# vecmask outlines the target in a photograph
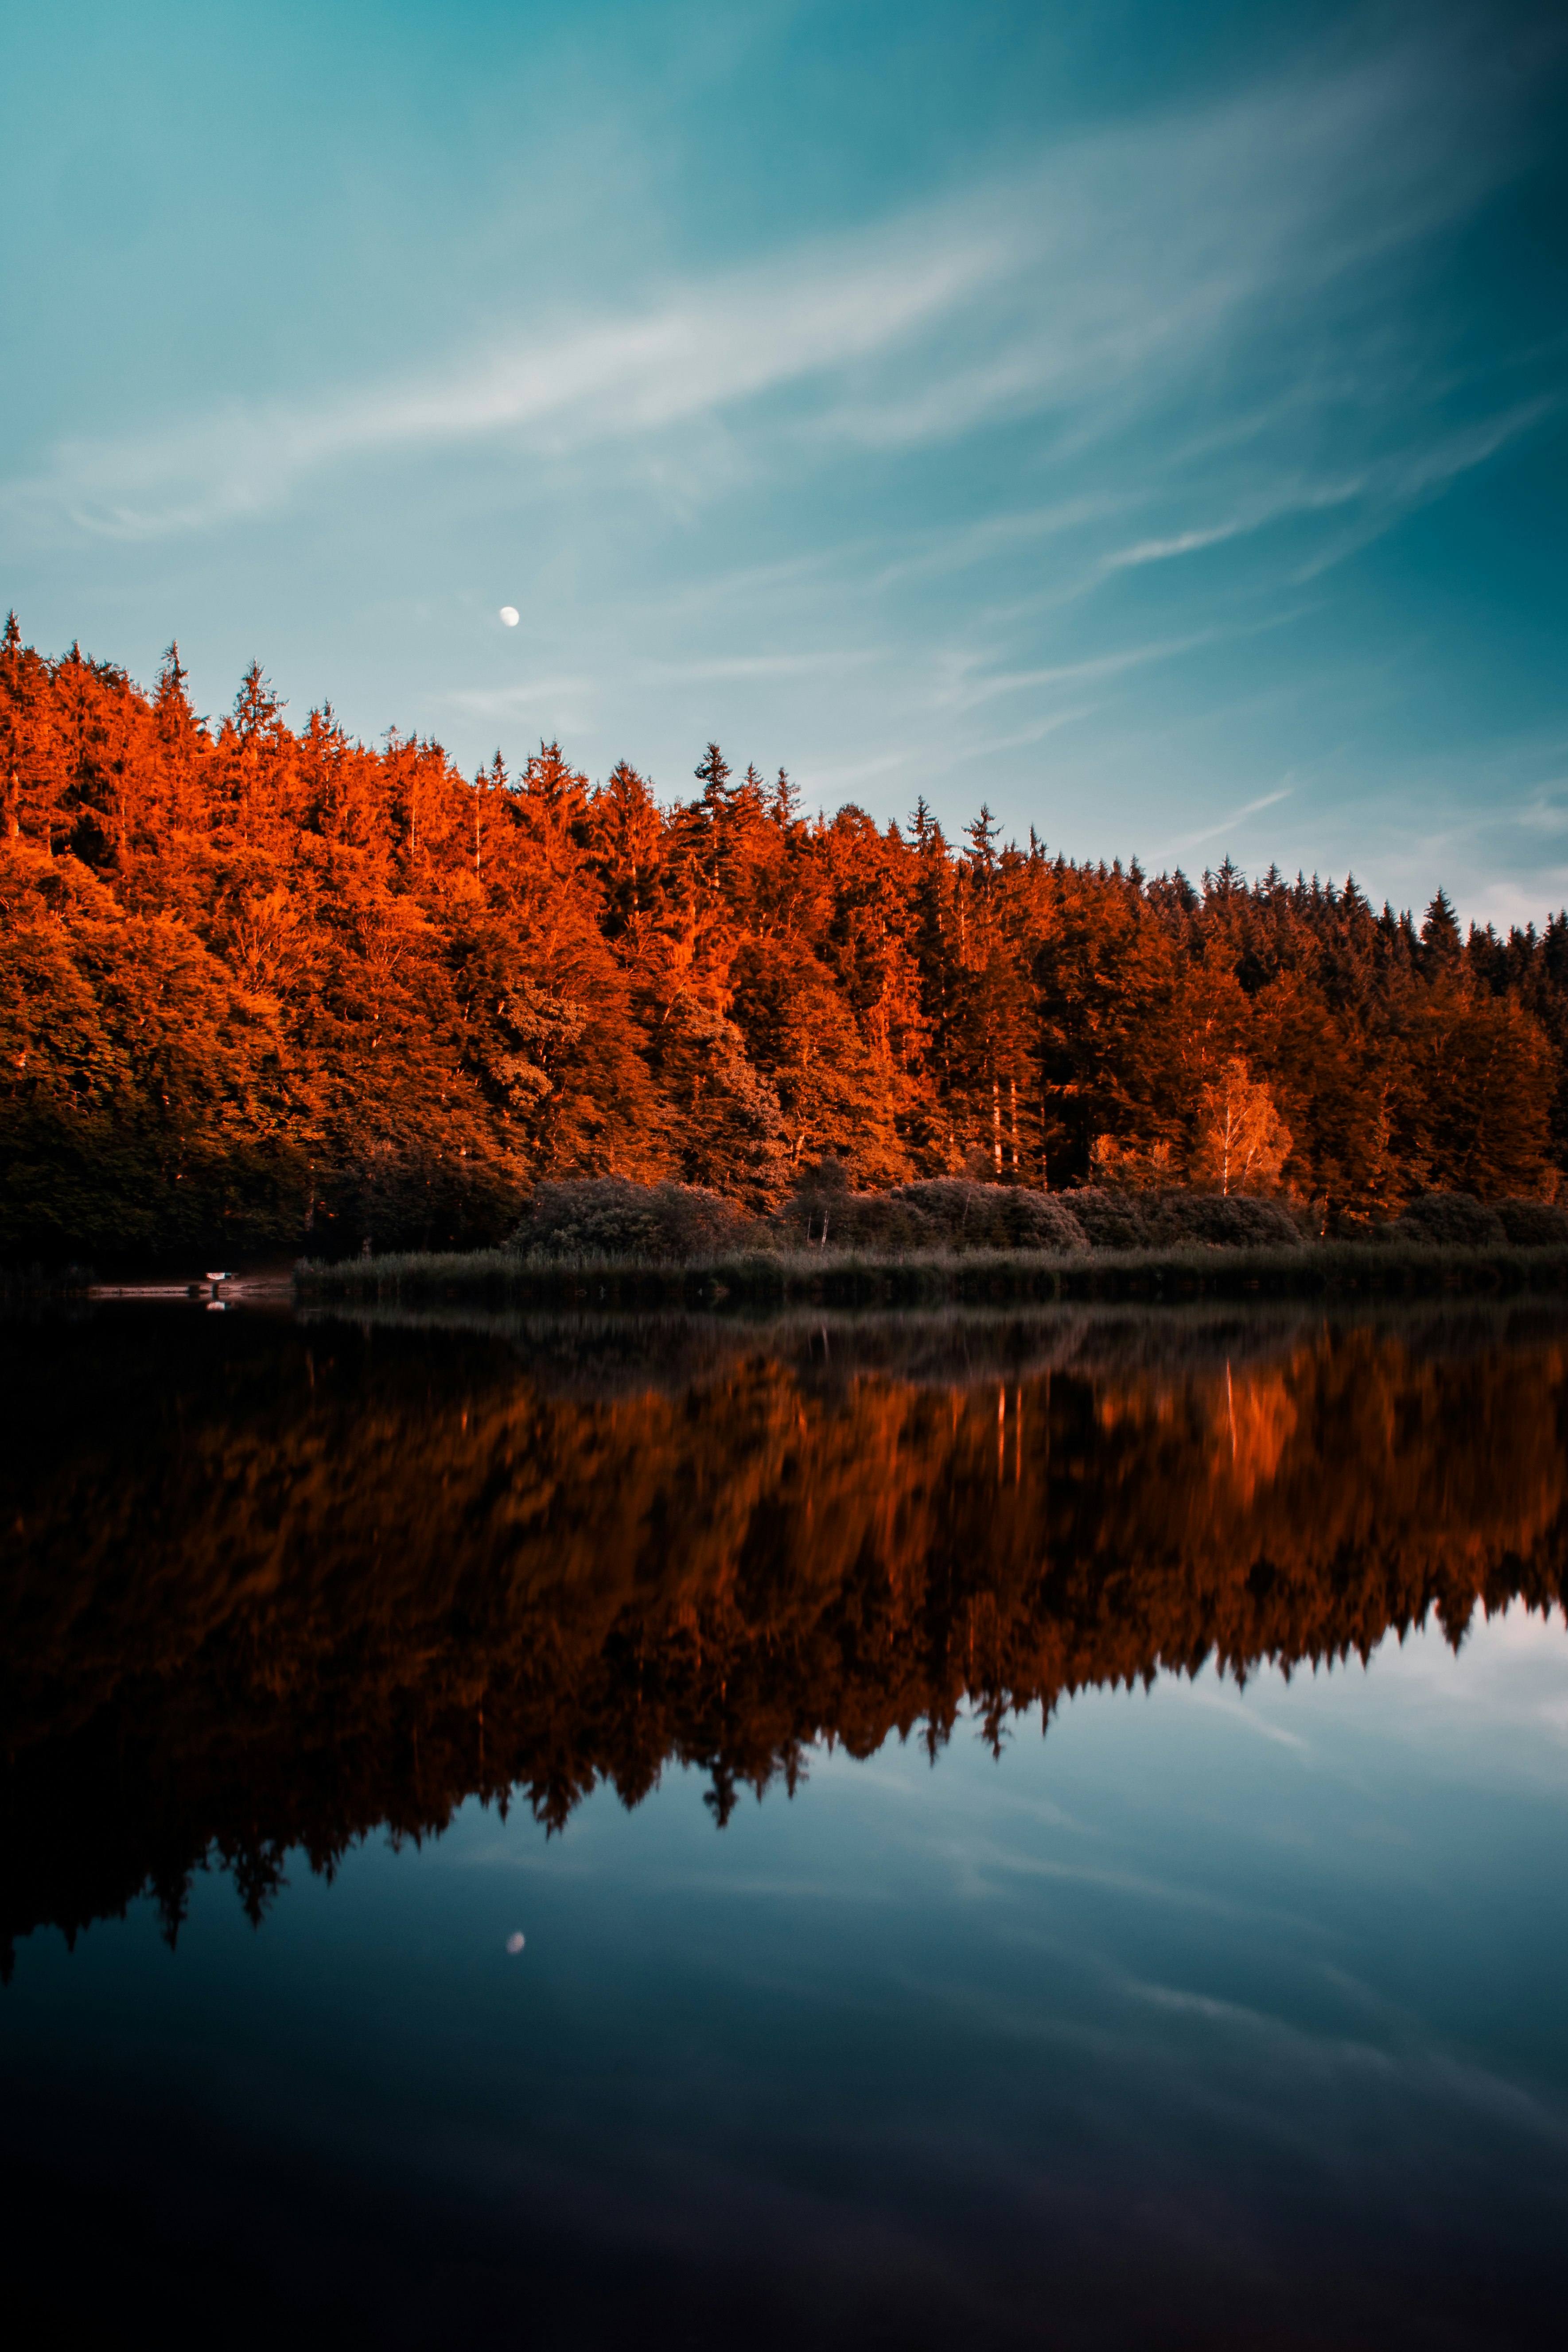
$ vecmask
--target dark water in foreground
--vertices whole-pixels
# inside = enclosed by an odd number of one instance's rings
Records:
[[[1568,1323],[1534,1308],[1373,1320],[1094,1313],[784,1323],[309,1320],[166,1307],[5,1323],[0,1485],[0,2055],[6,2307],[44,2329],[82,2312],[180,2340],[904,2346],[941,2331],[1011,2343],[1495,2346],[1560,2341],[1568,2196]]]

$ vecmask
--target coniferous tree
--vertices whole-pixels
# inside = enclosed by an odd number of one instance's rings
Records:
[[[1243,1178],[1315,1202],[1322,1223],[1386,1219],[1423,1188],[1552,1195],[1568,1167],[1568,913],[1508,933],[1461,929],[1441,889],[1421,918],[1373,908],[1353,879],[1246,877],[1227,860],[1202,881],[1082,864],[1007,842],[984,806],[955,853],[922,797],[901,830],[850,807],[807,824],[784,770],[771,785],[709,743],[689,799],[666,806],[627,761],[596,786],[549,742],[511,773],[500,753],[467,782],[437,744],[391,731],[375,750],[350,739],[326,707],[294,724],[258,663],[218,722],[197,717],[174,644],[149,695],[76,646],[49,661],[26,645],[13,614],[0,638],[0,1121],[6,1160],[0,1252],[143,1250],[489,1239],[509,1229],[531,1184],[575,1173],[687,1178],[766,1207],[825,1159],[863,1188],[963,1171],[1033,1186],[1231,1182],[1215,1134],[1258,1130]]]

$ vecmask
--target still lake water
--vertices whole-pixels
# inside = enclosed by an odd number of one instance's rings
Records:
[[[787,1320],[311,1318],[123,1307],[3,1324],[0,1947],[7,2303],[47,2325],[80,2310],[184,2336],[537,2344],[879,2345],[958,2327],[1018,2343],[1497,2346],[1561,2341],[1568,2209],[1568,1322],[1533,1308],[1361,1317],[1107,1312]]]

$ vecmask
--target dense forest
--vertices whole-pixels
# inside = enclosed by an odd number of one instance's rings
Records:
[[[5,1093],[0,1260],[163,1252],[483,1244],[506,1234],[537,1180],[582,1174],[681,1179],[767,1208],[826,1158],[864,1189],[959,1171],[1038,1189],[1235,1184],[1316,1203],[1325,1229],[1376,1223],[1426,1189],[1552,1196],[1568,1162],[1568,915],[1508,936],[1461,929],[1440,891],[1419,924],[1344,885],[1220,868],[1200,883],[1003,843],[985,807],[954,845],[921,802],[904,825],[879,826],[857,806],[808,817],[786,773],[737,772],[710,743],[689,797],[665,803],[625,761],[595,785],[549,743],[514,774],[497,758],[470,782],[436,742],[389,732],[378,750],[351,740],[325,708],[296,729],[254,665],[221,722],[197,717],[174,646],[150,694],[77,647],[53,660],[25,646],[13,615],[0,647],[0,1020]]]
[[[808,1319],[759,1335],[703,1318],[627,1329],[557,1317],[498,1328],[142,1315],[44,1323],[0,1365],[10,1445],[0,1472],[11,1570],[0,1593],[0,1977],[12,1938],[50,1919],[70,1931],[153,1886],[173,1933],[204,1857],[223,1860],[257,1917],[296,1845],[322,1869],[378,1822],[412,1837],[440,1830],[468,1795],[518,1796],[553,1828],[602,1780],[636,1804],[673,1761],[700,1769],[720,1823],[747,1788],[795,1787],[824,1738],[867,1756],[895,1732],[941,1747],[967,1706],[996,1744],[1017,1711],[1215,1659],[1234,1675],[1361,1654],[1435,1614],[1457,1643],[1478,1605],[1560,1606],[1568,1542],[1568,1363],[1561,1319],[1489,1309],[1348,1323],[1252,1311],[1191,1320],[1056,1311],[1046,1317]]]

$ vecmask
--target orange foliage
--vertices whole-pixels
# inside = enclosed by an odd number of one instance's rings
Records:
[[[696,797],[664,808],[624,761],[596,787],[548,743],[514,775],[500,761],[465,781],[437,744],[389,733],[379,751],[350,740],[326,709],[294,729],[256,666],[220,725],[197,719],[173,647],[151,695],[77,648],[51,662],[25,646],[13,619],[0,649],[0,1113],[13,1176],[0,1207],[0,1254],[56,1258],[74,1251],[448,1244],[499,1239],[537,1178],[606,1173],[710,1184],[756,1207],[777,1202],[799,1171],[832,1155],[864,1186],[963,1171],[1034,1187],[1206,1178],[1224,1073],[1243,1069],[1259,1134],[1245,1181],[1317,1196],[1352,1222],[1388,1213],[1421,1186],[1494,1195],[1552,1190],[1568,1154],[1563,1060],[1568,1032],[1568,924],[1462,941],[1440,893],[1421,929],[1344,888],[1268,876],[1249,888],[1228,865],[1202,887],[1002,845],[984,809],[954,852],[925,808],[882,830],[857,807],[805,823],[787,777],[735,776],[716,744],[698,764]]]

